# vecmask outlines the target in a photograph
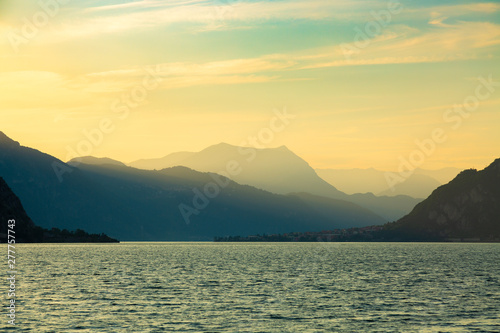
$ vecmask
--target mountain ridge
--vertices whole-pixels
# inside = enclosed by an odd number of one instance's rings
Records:
[[[55,228],[48,230],[36,225],[27,214],[19,198],[15,195],[2,177],[0,177],[0,220],[5,222],[0,225],[0,243],[7,243],[10,241],[17,243],[39,243],[86,242],[119,242],[111,238],[104,234],[90,234],[78,228],[76,231],[60,230]]]
[[[198,192],[204,192],[207,185],[215,182],[214,177],[224,182],[224,177],[180,167],[155,171],[141,170],[126,166],[109,164],[95,165],[82,163],[72,166],[49,155],[27,147],[10,147],[0,144],[0,173],[24,203],[27,212],[44,227],[50,227],[70,229],[82,228],[91,232],[104,232],[112,237],[122,240],[210,240],[217,234],[240,234],[285,232],[290,230],[323,229],[337,226],[364,225],[384,222],[382,218],[357,206],[348,207],[341,210],[326,207],[322,209],[311,207],[312,198],[304,198],[274,194],[251,186],[241,185],[229,180],[227,185],[201,210],[192,203]],[[190,223],[186,223],[179,209],[182,203],[196,208],[199,212],[190,216]],[[53,169],[54,162],[65,171],[59,180]]]
[[[409,177],[404,177],[403,182],[396,184],[391,188],[386,178],[387,174],[393,174],[398,175],[398,172],[390,172],[378,170],[373,168],[363,169],[359,168],[345,169],[315,169],[318,175],[326,181],[340,190],[348,194],[365,193],[370,192],[379,195],[385,195],[392,196],[400,194],[410,196],[416,198],[426,198],[439,186],[448,183],[462,170],[457,168],[448,167],[443,169],[429,170],[420,168],[416,168]]]
[[[469,169],[463,171],[447,184],[439,187],[425,200],[420,203],[407,215],[396,222],[388,225],[387,229],[403,235],[402,238],[425,239],[464,239],[471,238],[488,239],[493,237],[500,238],[500,158],[493,162],[483,170]]]
[[[340,191],[320,177],[310,165],[287,147],[267,148],[241,147],[224,143],[220,143],[208,147],[196,153],[189,153],[185,158],[172,161],[158,159],[149,161],[158,162],[158,164],[148,164],[149,169],[160,169],[177,165],[183,165],[201,172],[210,172],[222,174],[241,184],[249,185],[279,194],[284,194],[300,192],[307,192],[312,194],[340,200],[350,201],[369,209],[389,221],[393,221],[407,214],[421,200],[402,195],[388,197],[384,196],[379,197],[367,194],[348,195]],[[137,166],[137,162],[131,164]],[[161,163],[166,161],[166,165]]]
[[[124,166],[126,165],[122,162],[109,158],[105,157],[83,156],[82,157],[78,157],[74,158],[67,162],[66,163],[70,165],[76,166],[82,163],[86,164],[97,165],[104,165],[108,164],[115,165],[120,165]]]
[[[320,240],[330,242],[500,242],[500,159],[497,159],[483,170],[467,169],[463,171],[447,184],[440,186],[426,199],[417,205],[409,214],[395,222],[358,228],[327,230],[319,232],[310,231],[304,232],[294,232],[282,234],[241,236],[242,235],[216,236],[213,241],[226,242],[273,242],[314,241]]]

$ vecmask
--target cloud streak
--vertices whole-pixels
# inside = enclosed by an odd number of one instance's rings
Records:
[[[488,48],[500,44],[500,25],[484,22],[461,22],[449,27],[436,27],[424,32],[404,26],[395,27],[383,35],[375,37],[368,48],[360,50],[359,54],[346,59],[338,45],[313,49],[287,54],[273,54],[252,58],[233,59],[200,63],[190,62],[171,62],[154,65],[163,79],[160,89],[171,89],[202,85],[220,85],[258,83],[279,81],[312,79],[302,70],[349,66],[359,66],[389,64],[424,63],[475,59],[488,56]],[[65,78],[56,73],[36,71],[3,73],[0,77],[0,87],[4,87],[4,91],[20,91],[30,88],[40,92],[39,86],[69,97],[79,90],[79,94],[105,94],[121,92],[140,81],[145,74],[144,67],[131,67],[122,69],[91,73],[74,78]],[[17,95],[13,93],[5,96]]]

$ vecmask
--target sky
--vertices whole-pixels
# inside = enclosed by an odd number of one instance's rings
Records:
[[[219,142],[269,148],[285,145],[315,168],[372,168],[397,171],[404,163],[428,169],[448,167],[482,168],[500,156],[500,1],[422,1],[292,0],[258,1],[219,0],[211,1],[181,0],[164,1],[50,0],[0,0],[0,130],[23,145],[41,150],[65,161],[77,155],[105,156],[125,162],[162,156],[179,151],[197,151]]]

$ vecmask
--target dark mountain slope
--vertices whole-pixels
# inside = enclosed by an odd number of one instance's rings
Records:
[[[304,230],[311,228],[319,230],[332,225],[366,225],[375,220],[383,221],[381,218],[355,205],[344,207],[342,201],[324,209],[318,209],[310,206],[311,199],[306,200],[299,197],[278,195],[248,186],[240,185],[216,174],[202,173],[183,167],[177,167],[156,171],[149,171],[122,167],[81,165],[80,168],[88,178],[103,185],[115,199],[129,207],[134,207],[134,211],[129,213],[128,219],[133,218],[141,223],[141,237],[149,238],[161,236],[165,239],[211,239],[212,236],[220,234],[226,235],[260,233],[275,233],[279,230],[293,230],[297,228]],[[188,222],[184,219],[179,209],[180,204],[195,208],[193,201],[196,195],[193,188],[199,191],[205,199],[198,199],[204,208],[198,209],[199,213],[190,215]],[[226,187],[218,187],[219,194],[212,199],[207,197],[204,190],[208,184],[217,184],[216,178],[222,183],[227,183]]]
[[[113,200],[99,184],[92,183],[79,169],[72,167],[53,157],[37,150],[21,146],[1,133],[0,138],[0,175],[22,202],[28,215],[34,219],[40,227],[67,229],[73,230],[79,228],[95,233],[102,233],[101,225],[104,220],[114,224],[113,210],[124,209],[120,203]],[[64,172],[59,179],[53,167]],[[111,229],[120,227],[117,225],[111,225]]]
[[[82,230],[70,231],[53,228],[49,230],[35,225],[26,213],[18,197],[12,191],[4,180],[0,177],[0,243],[5,243],[9,241],[13,244],[22,243],[60,242],[117,242],[117,241],[103,234],[89,234]]]
[[[316,211],[310,204],[311,199],[274,194],[248,186],[243,186],[217,175],[197,172],[183,167],[154,171],[140,170],[115,164],[93,165],[81,163],[77,167],[66,164],[51,156],[20,145],[4,136],[0,141],[0,174],[23,202],[27,212],[42,226],[72,229],[81,228],[93,233],[102,232],[121,240],[210,240],[216,235],[220,235],[286,232],[292,230],[320,230],[338,227],[361,226],[384,222],[380,217],[355,205],[333,205],[329,208]],[[199,206],[204,206],[186,220],[181,213],[179,205],[195,209],[196,190],[202,191],[218,181],[227,184],[216,196],[209,200],[196,199]],[[59,172],[59,176],[55,173],[54,166]]]
[[[0,241],[4,243],[7,242],[7,238],[8,220],[15,220],[12,236],[15,242],[32,242],[41,237],[42,230],[36,226],[26,213],[19,199],[11,190],[2,178],[0,176]]]
[[[411,213],[392,224],[387,225],[387,229],[393,231],[402,238],[437,240],[455,238],[479,238],[483,240],[491,239],[500,237],[500,159],[498,159],[482,171],[471,169],[463,171],[449,183],[438,188],[425,200],[416,206]]]

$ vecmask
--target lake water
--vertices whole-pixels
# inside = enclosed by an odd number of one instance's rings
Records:
[[[500,332],[500,244],[424,244],[402,243],[123,243],[106,245],[16,245],[16,262],[18,271],[16,284],[17,304],[16,331],[23,332],[307,332]],[[3,312],[0,332],[7,327],[7,282],[2,278]]]

